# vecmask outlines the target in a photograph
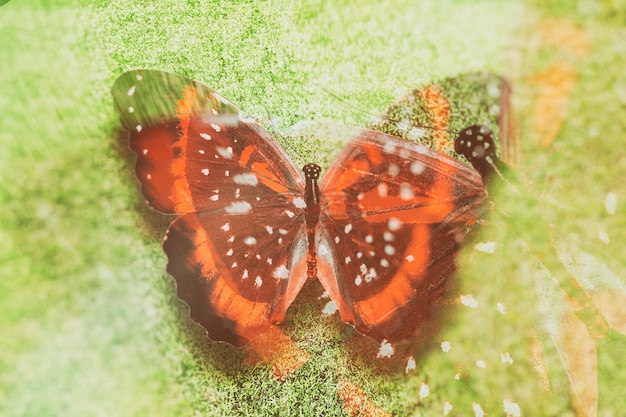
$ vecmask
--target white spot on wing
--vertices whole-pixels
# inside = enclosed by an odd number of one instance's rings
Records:
[[[289,277],[289,271],[286,267],[285,265],[281,265],[274,270],[272,274],[273,277],[279,279],[285,279]]]
[[[306,203],[303,198],[299,197],[297,197],[293,199],[293,203],[295,207],[302,209],[306,208]]]
[[[201,170],[201,173],[206,176],[209,175],[209,171],[210,172],[208,168],[205,168]]]
[[[398,231],[403,226],[403,222],[400,220],[394,217],[393,217],[388,220],[388,228],[391,232]]]
[[[141,132],[143,128],[142,127],[141,125],[137,125],[136,127],[136,131],[139,132]]]
[[[386,183],[382,182],[380,184],[379,182],[377,189],[379,197],[384,198],[386,198],[388,194],[388,187]]]
[[[219,155],[226,159],[232,159],[233,155],[233,152],[232,147],[224,147],[218,146],[216,148]]]
[[[230,230],[230,224],[228,223],[226,223],[219,228],[224,231],[225,231],[225,232]]]
[[[286,213],[289,218],[293,218],[295,215],[295,213],[289,210],[285,210],[284,212]]]
[[[392,140],[388,140],[384,143],[383,148],[383,152],[387,154],[391,154],[395,152],[396,147]]]
[[[400,172],[400,168],[398,165],[391,163],[390,163],[387,170],[389,175],[393,177],[397,176]]]
[[[424,165],[418,162],[413,162],[410,166],[410,172],[414,175],[419,175],[423,173],[425,169]]]
[[[430,395],[430,390],[428,385],[424,383],[422,383],[420,387],[419,394],[420,400],[424,399],[425,398]]]
[[[349,233],[352,229],[352,225],[353,224],[349,223],[344,227],[344,231],[346,234]]]
[[[263,282],[263,281],[260,276],[257,276],[255,279],[255,286],[260,287],[262,286]]]
[[[386,246],[385,244],[384,252],[389,256],[391,256],[395,254],[395,248],[392,246],[388,244]]]
[[[240,173],[242,174],[237,174],[233,176],[233,179],[235,183],[241,185],[245,185],[256,186],[258,183],[258,178],[252,173]]]
[[[372,235],[368,235],[365,237],[365,241],[368,243],[372,243],[373,241],[373,237]]]
[[[441,343],[441,348],[444,353],[448,353],[451,349],[451,345],[449,341],[445,341]]]
[[[252,207],[248,202],[244,201],[235,201],[237,202],[232,202],[230,205],[225,207],[224,210],[229,214],[245,214],[249,213],[252,209]]]
[[[414,193],[410,184],[406,183],[402,183],[400,186],[400,198],[403,200],[408,200],[414,197]]]
[[[204,139],[208,141],[210,141],[212,139],[211,135],[210,135],[206,133],[200,133],[200,136]]]
[[[257,239],[252,236],[248,236],[243,239],[243,243],[249,246],[252,246],[257,244]]]
[[[136,86],[133,86],[128,90],[127,95],[129,96],[133,96],[136,90]]]
[[[265,225],[265,228],[268,233],[268,234],[272,235],[273,233],[273,228],[271,226],[267,225],[266,227]]]
[[[219,125],[211,123],[211,127],[217,132],[220,132],[221,131],[221,127]]]

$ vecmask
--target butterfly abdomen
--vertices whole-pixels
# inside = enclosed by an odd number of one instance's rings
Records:
[[[313,164],[306,164],[303,168],[306,183],[304,200],[306,204],[305,213],[305,220],[307,232],[308,247],[307,264],[307,277],[312,279],[317,277],[317,270],[316,247],[315,238],[316,228],[319,220],[320,212],[320,197],[319,188],[317,183],[321,170],[320,166]]]

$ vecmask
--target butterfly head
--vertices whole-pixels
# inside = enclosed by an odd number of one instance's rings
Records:
[[[321,172],[321,168],[320,166],[315,164],[310,163],[305,165],[304,165],[302,169],[306,179],[318,180]]]
[[[481,175],[484,182],[489,179],[493,173],[494,166],[499,159],[496,154],[496,147],[493,138],[493,132],[487,125],[473,125],[462,130],[459,134],[455,141],[455,152],[464,156]]]

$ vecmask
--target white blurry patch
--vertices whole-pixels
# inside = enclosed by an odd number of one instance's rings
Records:
[[[452,411],[453,407],[450,403],[451,402],[446,401],[443,406],[443,415],[446,416]]]
[[[293,203],[297,208],[301,208],[302,209],[306,208],[306,203],[303,198],[299,197],[297,197],[293,199]]]
[[[388,229],[392,232],[398,231],[398,230],[402,228],[403,224],[401,220],[394,217],[390,217],[388,221]]]
[[[477,308],[478,304],[477,300],[474,299],[473,294],[468,294],[470,295],[461,295],[460,298],[460,303],[464,305],[471,308]]]
[[[458,379],[459,381],[461,376],[460,372],[457,372],[454,377],[454,379],[458,381]]]
[[[320,295],[319,299],[325,299],[329,298],[329,295],[327,291],[325,291],[321,294],[323,295]]]
[[[332,300],[328,302],[327,303],[322,310],[322,314],[325,315],[331,315],[335,314],[338,310],[338,308],[336,304]]]
[[[501,359],[503,363],[512,364],[513,364],[514,361],[510,355],[509,352],[503,352],[505,353],[501,353]]]
[[[606,196],[604,201],[604,205],[606,210],[608,214],[613,215],[617,212],[617,208],[618,202],[617,194],[613,192],[609,192]]]
[[[603,231],[600,231],[598,237],[600,241],[606,245],[608,245],[610,242],[610,238],[607,232]]]
[[[451,349],[451,345],[449,341],[445,341],[441,343],[441,348],[444,353],[446,353],[450,351]]]
[[[241,185],[245,185],[256,186],[258,183],[258,178],[252,173],[241,173],[233,176],[233,179],[235,183]]]
[[[422,128],[418,128],[414,127],[415,128],[410,129],[408,133],[407,134],[408,139],[415,141],[417,141],[424,137],[426,133],[426,130]]]
[[[415,359],[411,356],[407,361],[405,369],[405,373],[409,374],[407,373],[414,371],[416,368],[416,363]]]
[[[377,355],[378,358],[389,358],[393,355],[394,351],[394,349],[392,345],[385,338],[381,343],[379,351]]]
[[[272,276],[277,279],[285,279],[289,277],[289,271],[286,267],[285,265],[281,265],[274,270]]]
[[[488,254],[492,254],[495,252],[496,246],[495,242],[480,242],[475,245],[475,249],[478,251],[483,252]]]
[[[486,368],[486,364],[484,360],[480,359],[476,361],[476,366],[484,369]]]
[[[425,383],[422,383],[419,390],[419,395],[421,401],[423,399],[430,395],[430,390],[429,386]]]
[[[244,201],[234,201],[236,202],[232,202],[229,206],[224,207],[224,211],[229,214],[245,214],[249,213],[252,209],[252,207],[248,202]]]
[[[506,308],[504,304],[499,302],[497,304],[497,308],[498,312],[504,315],[505,313],[506,315]]]
[[[521,410],[518,404],[508,399],[504,399],[503,402],[504,412],[506,413],[507,417],[521,417]]]
[[[473,402],[472,405],[472,409],[473,407],[475,417],[483,417],[486,415],[479,403]]]

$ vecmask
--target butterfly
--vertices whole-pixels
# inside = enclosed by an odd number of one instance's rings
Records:
[[[527,190],[515,172],[503,159],[511,160],[516,136],[508,123],[510,109],[507,102],[512,89],[504,79],[487,74],[470,74],[460,78],[450,79],[412,92],[391,107],[373,128],[407,137],[407,123],[424,123],[414,118],[427,117],[435,121],[440,120],[443,130],[431,133],[426,139],[434,146],[451,149],[464,158],[480,173],[492,201],[492,212],[489,221],[498,221],[511,235],[524,242],[523,251],[529,262],[523,263],[516,281],[526,281],[527,290],[522,288],[520,294],[530,294],[534,299],[536,333],[547,335],[554,347],[571,383],[577,409],[581,415],[597,415],[598,398],[596,340],[607,338],[612,330],[626,335],[622,310],[618,307],[624,300],[623,284],[613,271],[599,258],[578,248],[556,226],[544,221],[545,206]],[[497,134],[491,131],[489,120],[490,106],[481,105],[478,97],[478,108],[483,108],[483,114],[475,113],[476,123],[460,130],[453,139],[440,140],[450,127],[450,112],[458,116],[473,105],[465,100],[462,104],[443,95],[434,101],[432,95],[461,83],[472,89],[472,83],[488,91],[492,90],[501,103],[492,108],[499,119],[495,124]],[[537,345],[533,342],[533,359],[546,387],[550,387],[550,379],[541,353],[537,353]],[[503,351],[502,362],[512,364],[514,360]],[[509,278],[505,291],[512,291],[514,287]],[[518,321],[513,323],[519,331],[523,328]],[[519,396],[524,390],[514,391]],[[516,377],[516,385],[521,385]]]
[[[455,256],[464,237],[475,223],[487,194],[478,171],[461,162],[423,145],[364,128],[348,143],[323,174],[319,165],[306,164],[300,172],[280,145],[260,124],[242,114],[236,107],[210,88],[177,75],[153,70],[133,70],[120,76],[111,90],[123,127],[130,132],[130,147],[137,156],[136,171],[146,202],[159,212],[176,216],[166,233],[162,246],[168,257],[167,271],[176,279],[178,296],[190,306],[190,317],[205,329],[210,339],[242,347],[280,323],[307,279],[319,279],[343,321],[393,352],[393,343],[411,338],[425,331],[432,319],[434,309],[444,297],[448,280],[455,269]]]

